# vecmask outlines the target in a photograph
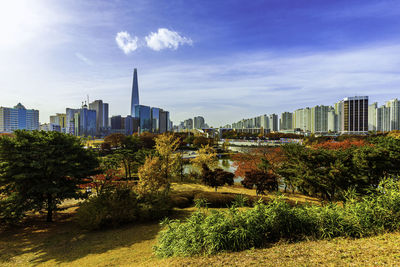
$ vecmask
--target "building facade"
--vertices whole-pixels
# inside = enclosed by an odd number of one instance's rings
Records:
[[[20,103],[12,108],[0,107],[0,132],[10,133],[14,131],[19,129],[24,130],[39,130],[39,111],[32,109],[27,109]]]
[[[360,134],[368,132],[368,96],[357,96],[355,97],[348,97],[343,99],[342,120],[342,133],[349,134]]]

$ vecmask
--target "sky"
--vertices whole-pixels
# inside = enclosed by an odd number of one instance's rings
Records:
[[[153,0],[79,0],[1,0],[0,5],[0,106],[12,107],[20,102],[30,109],[39,109],[41,123],[49,122],[49,115],[65,112],[65,108],[79,108],[89,95],[90,102],[99,98],[110,104],[110,115],[129,115],[133,68],[138,68],[140,103],[169,110],[175,124],[190,117],[203,116],[209,125],[216,127],[263,114],[280,113],[317,105],[331,105],[347,96],[368,95],[371,103],[376,101],[380,106],[386,101],[400,96],[400,0],[337,0],[333,1],[313,0],[251,0],[171,0],[167,1]]]

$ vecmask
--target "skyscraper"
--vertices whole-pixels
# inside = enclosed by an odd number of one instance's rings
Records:
[[[137,70],[135,67],[133,77],[132,91],[131,106],[131,116],[134,117],[135,117],[135,105],[139,105],[139,98],[138,81],[137,74]]]

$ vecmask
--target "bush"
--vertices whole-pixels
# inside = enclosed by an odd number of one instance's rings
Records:
[[[168,214],[171,209],[171,205],[168,196],[161,194],[143,197],[139,198],[137,194],[129,188],[125,187],[118,187],[112,190],[107,190],[102,193],[92,197],[82,203],[78,210],[77,217],[78,223],[81,227],[89,230],[93,230],[108,227],[115,227],[127,223],[160,219]]]
[[[309,237],[319,239],[330,238],[339,236],[350,237],[359,237],[368,236],[388,231],[398,230],[400,226],[400,182],[393,180],[384,180],[372,195],[359,200],[349,199],[342,206],[335,204],[331,204],[324,206],[311,205],[297,206],[291,206],[280,197],[265,205],[261,200],[251,209],[240,211],[234,206],[227,211],[220,212],[213,210],[208,214],[200,209],[183,222],[176,220],[162,222],[165,228],[160,234],[158,244],[155,248],[155,253],[160,257],[179,256],[185,256],[197,254],[212,254],[223,251],[237,251],[255,247],[260,247],[269,242],[273,242],[283,239],[295,241]]]

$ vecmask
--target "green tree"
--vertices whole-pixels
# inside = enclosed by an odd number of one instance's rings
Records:
[[[32,132],[17,130],[14,138],[4,137],[0,138],[0,183],[1,193],[6,196],[5,202],[9,204],[8,200],[12,199],[15,208],[21,211],[21,217],[26,210],[39,210],[43,208],[47,209],[47,222],[53,221],[53,211],[57,210],[57,206],[63,199],[83,197],[78,186],[88,181],[88,177],[98,173],[99,162],[94,152],[89,149],[85,149],[79,139],[73,136],[68,135],[56,132],[32,131]]]

